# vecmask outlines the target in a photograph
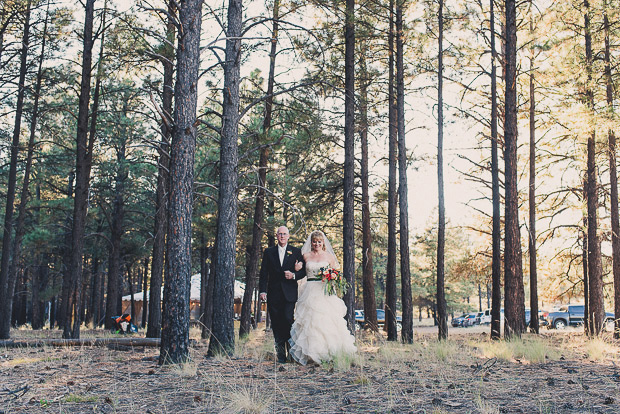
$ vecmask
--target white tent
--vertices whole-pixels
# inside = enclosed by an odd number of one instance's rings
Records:
[[[200,274],[196,274],[191,277],[191,281],[190,300],[195,301],[200,301],[201,276]],[[235,279],[234,286],[234,299],[242,299],[245,289],[245,284],[236,280]],[[144,300],[144,293],[143,291],[133,294],[134,300],[136,302]],[[131,295],[126,295],[122,297],[122,301],[131,301]],[[148,300],[149,290],[145,293],[147,294],[147,298]],[[163,296],[163,285],[162,287],[162,298]]]
[[[200,298],[201,278],[201,274],[196,274],[191,277],[190,304],[190,314],[191,318],[196,319],[199,317],[200,305]],[[241,304],[245,289],[245,284],[235,280],[234,285],[234,292],[235,312],[238,313],[241,311],[236,308]],[[136,315],[131,317],[135,320],[141,320],[142,314],[142,308],[144,300],[144,292],[138,292],[133,295],[133,297]],[[122,297],[122,305],[123,313],[131,313],[131,295],[126,295]],[[146,293],[148,301],[149,290]],[[162,287],[162,300],[163,298],[163,285]]]

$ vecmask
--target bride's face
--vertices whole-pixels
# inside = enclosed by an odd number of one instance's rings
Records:
[[[323,241],[324,240],[316,238],[318,239],[312,239],[312,250],[316,252],[319,252],[323,250]]]

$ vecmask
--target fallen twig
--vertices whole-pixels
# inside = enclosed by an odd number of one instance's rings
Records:
[[[24,395],[29,389],[30,387],[27,385],[12,391],[9,389],[5,387],[5,389],[1,391],[6,394],[9,395],[13,395],[13,398],[17,398]],[[22,393],[19,395],[16,394],[20,392]]]

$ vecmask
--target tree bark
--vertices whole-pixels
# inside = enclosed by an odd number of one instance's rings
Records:
[[[39,113],[39,100],[43,75],[43,63],[45,56],[45,49],[48,23],[49,9],[49,4],[44,23],[44,29],[42,35],[41,51],[39,55],[39,64],[35,83],[34,94],[34,99],[30,127],[30,132],[27,150],[26,162],[24,170],[24,174],[15,228],[15,232],[11,255],[12,259],[9,268],[9,287],[11,293],[14,287],[10,281],[17,279],[17,263],[20,262],[22,242],[25,231],[26,207],[29,200],[29,188],[35,142],[36,131]],[[33,272],[33,279],[36,279],[37,272]]]
[[[29,269],[20,265],[17,275],[17,279],[15,293],[13,297],[12,320],[12,325],[16,327],[24,326],[27,322],[27,308],[28,286],[28,277]]]
[[[438,319],[438,340],[446,340],[448,336],[447,309],[445,294],[445,272],[444,268],[445,258],[445,209],[444,186],[443,157],[443,47],[443,0],[439,0],[438,19],[438,110],[437,114],[438,120],[437,172],[438,180],[438,231],[437,254],[437,290],[436,295]]]
[[[251,311],[252,297],[256,286],[256,282],[259,269],[259,259],[261,255],[261,241],[263,233],[262,230],[264,216],[266,175],[268,164],[269,150],[266,145],[268,141],[272,118],[273,94],[275,79],[275,62],[277,51],[278,30],[279,8],[280,4],[279,0],[275,0],[273,6],[273,23],[271,37],[270,63],[267,87],[267,98],[265,102],[265,116],[263,120],[263,135],[262,144],[266,146],[261,148],[259,157],[257,190],[252,233],[252,240],[246,273],[246,288],[244,294],[240,322],[239,336],[244,337],[249,334],[251,327]]]
[[[148,307],[149,303],[147,293],[149,284],[148,279],[149,258],[147,256],[144,260],[143,278],[142,285],[143,300],[142,309],[142,316],[140,324],[140,328],[145,328],[147,324],[148,316]]]
[[[397,112],[395,106],[395,102],[394,85],[395,81],[394,72],[394,0],[390,0],[388,44],[388,56],[389,76],[388,83],[389,129],[388,127],[389,139],[388,159],[389,165],[388,188],[388,251],[386,275],[386,296],[385,311],[386,319],[384,327],[387,331],[388,340],[393,341],[397,341],[397,329],[395,316],[396,308],[396,257],[397,253],[396,238],[396,214],[397,196],[396,192],[397,170]]]
[[[585,316],[589,314],[589,300],[588,255],[588,244],[587,227],[588,229],[587,220],[587,210],[582,219],[583,226],[581,230],[582,246],[582,264],[583,280],[584,298],[584,332],[589,332],[590,318],[586,317]],[[587,183],[584,179],[583,194],[583,200],[585,201],[587,197],[586,194]]]
[[[346,0],[345,27],[345,112],[344,139],[344,171],[343,186],[344,190],[343,205],[343,273],[348,283],[348,288],[344,296],[344,301],[347,307],[347,312],[345,318],[350,331],[355,332],[355,239],[354,234],[355,222],[354,211],[355,181],[355,132],[355,17],[354,12],[355,0]]]
[[[529,326],[532,332],[539,334],[538,303],[537,264],[536,225],[536,197],[535,199],[536,179],[536,114],[534,66],[533,50],[530,59],[530,72],[529,76],[530,100],[529,115],[530,119],[529,130],[530,134],[529,139],[530,160],[529,167],[529,233],[528,231],[529,251],[530,283],[530,321]],[[533,32],[533,23],[530,21],[530,31]]]
[[[164,303],[163,307],[160,356],[159,364],[186,362],[189,358],[190,291],[191,269],[192,206],[194,175],[194,163],[196,140],[196,121],[198,73],[200,58],[200,44],[202,5],[202,0],[188,0],[180,4],[178,20],[182,31],[178,39],[177,56],[177,75],[175,87],[175,104],[170,165],[170,181],[167,256],[167,270],[164,288]]]
[[[124,232],[123,226],[125,210],[125,187],[128,176],[128,171],[126,157],[126,128],[122,126],[121,136],[117,137],[116,148],[116,161],[117,167],[114,192],[113,209],[110,226],[110,244],[108,266],[108,281],[106,301],[106,318],[105,325],[106,329],[110,329],[114,327],[114,322],[111,317],[121,315],[123,305],[119,306],[119,298],[122,297],[122,239]],[[122,111],[123,116],[126,116],[129,110],[127,100],[124,100]],[[132,319],[136,315],[132,313]]]
[[[397,119],[399,170],[399,183],[398,192],[400,220],[400,256],[402,320],[401,338],[403,343],[413,343],[413,309],[411,285],[409,246],[408,207],[407,166],[407,156],[405,136],[405,122],[404,109],[405,105],[404,84],[404,48],[403,15],[405,7],[405,0],[398,0],[396,5],[397,81]]]
[[[32,304],[32,329],[34,330],[43,329],[45,322],[45,307],[46,301],[41,299],[41,293],[46,291],[49,280],[49,271],[48,264],[49,256],[45,253],[39,260],[33,275]]]
[[[200,292],[200,315],[199,319],[203,326],[204,331],[204,323],[205,313],[208,308],[208,304],[207,289],[209,281],[210,276],[209,271],[209,267],[207,264],[207,259],[209,256],[210,248],[206,246],[205,231],[202,231],[201,236],[201,242],[199,250],[200,258],[200,273],[201,277]],[[204,339],[208,338],[208,336],[202,338]]]
[[[213,318],[213,300],[215,272],[215,255],[217,251],[217,237],[209,254],[210,259],[209,268],[209,276],[205,294],[206,296],[204,309],[202,312],[201,323],[202,321],[201,338],[206,339],[210,338]]]
[[[91,88],[90,83],[92,71],[93,25],[95,0],[87,0],[85,6],[85,18],[83,39],[82,76],[80,92],[76,141],[76,175],[70,257],[69,256],[70,296],[67,301],[63,304],[65,317],[63,331],[63,338],[79,338],[82,275],[83,253],[91,167],[97,108],[98,89],[96,84],[89,140],[88,122],[89,118],[89,105]],[[72,315],[73,309],[73,329],[71,329]]]
[[[135,291],[133,275],[132,272],[130,263],[125,263],[125,267],[127,275],[127,284],[129,288],[130,304],[130,316],[132,323],[136,323],[135,314],[136,316],[135,307],[135,301],[134,297]],[[122,287],[122,282],[121,285]],[[122,313],[122,308],[121,311]]]
[[[234,351],[234,330],[233,313],[236,239],[238,202],[237,198],[238,184],[237,168],[238,160],[238,131],[240,98],[239,93],[243,4],[243,0],[229,0],[227,33],[224,70],[223,109],[222,132],[220,147],[220,183],[219,188],[216,266],[215,274],[212,334],[208,354],[213,355],[221,353],[230,354]]]
[[[495,30],[494,0],[490,0],[490,39],[492,59],[491,62],[491,160],[492,182],[492,203],[493,207],[492,226],[492,294],[491,315],[492,319],[491,324],[491,338],[495,340],[500,339],[501,333],[501,232],[499,170],[498,149],[498,133],[497,82],[496,65]]]
[[[588,134],[587,145],[587,183],[586,188],[588,225],[587,229],[588,235],[588,266],[589,308],[586,317],[589,321],[587,334],[591,336],[596,336],[600,334],[603,327],[604,315],[602,267],[600,244],[597,232],[598,228],[597,216],[598,202],[598,190],[596,162],[595,131],[593,130]],[[585,93],[586,97],[586,105],[594,116],[594,93],[591,87],[593,58],[590,19],[590,9],[589,0],[584,0],[584,6],[585,10],[584,15],[585,45],[587,82]]]
[[[614,287],[614,312],[615,316],[614,339],[620,339],[620,223],[618,203],[618,186],[615,130],[611,129],[608,132],[608,146],[610,170],[610,193],[611,215],[612,241],[612,252]],[[607,12],[609,5],[605,2],[604,18],[605,54],[604,59],[605,65],[606,99],[608,116],[612,117],[614,113],[613,103],[614,99],[614,89],[611,66],[610,27],[609,17]]]
[[[98,256],[93,256],[92,261],[92,279],[91,304],[89,308],[89,312],[87,313],[86,324],[91,323],[94,328],[98,327],[101,317],[100,310],[103,299],[101,292],[102,277],[99,266],[100,266],[100,260]]]
[[[72,212],[68,212],[65,218],[64,229],[62,261],[62,269],[61,292],[55,303],[56,306],[55,319],[58,328],[63,328],[65,324],[65,308],[64,304],[69,301],[69,296],[71,281],[70,271],[69,267],[71,252],[71,244]],[[66,198],[73,198],[73,193],[75,177],[75,173],[72,169],[69,173],[66,192]]]
[[[10,334],[11,310],[15,281],[15,277],[11,278],[10,269],[13,235],[14,206],[17,178],[17,167],[19,148],[19,141],[21,130],[21,123],[24,104],[25,86],[25,79],[27,72],[27,56],[29,44],[30,26],[30,14],[31,0],[27,4],[23,34],[20,66],[14,128],[10,152],[10,161],[6,197],[6,202],[2,246],[2,254],[0,260],[0,313],[6,317],[0,317],[0,339],[8,339]]]
[[[372,235],[371,226],[369,187],[369,165],[368,142],[368,131],[369,127],[368,116],[368,89],[370,81],[366,63],[366,57],[368,50],[366,39],[362,38],[360,41],[361,45],[360,64],[360,97],[359,101],[360,115],[359,127],[361,152],[361,173],[362,197],[362,287],[364,310],[364,327],[373,331],[378,331],[375,291],[373,272]]]
[[[525,315],[522,264],[522,255],[518,211],[519,205],[517,183],[517,102],[516,53],[517,49],[516,4],[515,0],[505,0],[506,27],[505,82],[505,111],[504,134],[505,146],[504,150],[505,172],[505,201],[506,205],[505,220],[505,260],[504,264],[505,286],[505,322],[504,329],[505,337],[520,336],[525,330]]]
[[[165,264],[166,239],[168,210],[168,190],[170,185],[169,170],[170,161],[169,146],[171,131],[169,126],[172,122],[174,60],[174,47],[175,25],[173,20],[176,13],[175,1],[168,1],[167,39],[169,43],[164,49],[165,58],[161,60],[164,69],[162,97],[162,107],[163,117],[161,125],[161,141],[158,146],[158,170],[156,196],[156,205],[154,229],[154,233],[149,300],[148,322],[146,336],[150,338],[159,338],[161,334],[161,318],[162,314],[161,301],[161,289]]]
[[[114,322],[111,317],[120,315],[123,310],[119,306],[119,299],[122,295],[122,270],[123,265],[122,260],[121,243],[123,236],[123,222],[125,215],[125,182],[128,176],[125,155],[125,143],[123,142],[116,150],[116,160],[118,167],[116,174],[112,219],[110,226],[110,253],[108,261],[108,292],[106,298],[106,329],[112,329]],[[127,108],[125,103],[124,112],[126,114]],[[132,314],[132,318],[136,316]]]

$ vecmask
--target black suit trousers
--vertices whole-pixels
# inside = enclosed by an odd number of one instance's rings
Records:
[[[269,292],[268,301],[268,309],[271,320],[271,324],[275,342],[278,345],[284,345],[291,336],[290,332],[294,319],[294,314],[295,302],[287,301],[280,289],[274,289]]]

